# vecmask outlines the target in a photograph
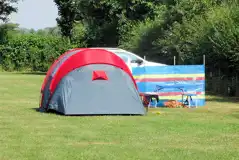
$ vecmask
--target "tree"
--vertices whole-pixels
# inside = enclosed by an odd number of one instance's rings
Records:
[[[0,25],[0,44],[2,44],[6,43],[9,38],[13,37],[16,33],[16,29],[18,28],[18,24],[9,23],[5,23],[5,24]]]
[[[16,12],[17,12],[17,8],[12,5],[18,2],[18,0],[0,0],[0,20],[4,22],[6,22],[8,19],[8,17],[11,13]]]
[[[198,23],[202,22],[206,15],[205,14],[214,7],[218,7],[222,4],[222,0],[211,0],[199,1],[185,0],[159,1],[161,0],[152,2],[148,1],[146,2],[153,4],[154,7],[151,8],[151,14],[148,14],[148,19],[131,24],[129,23],[129,29],[121,35],[120,44],[121,48],[124,48],[132,51],[142,56],[147,54],[147,58],[164,63],[172,64],[173,60],[173,56],[177,56],[177,64],[186,63],[186,59],[191,61],[189,63],[195,64],[197,59],[200,57],[200,63],[203,55],[197,57],[193,56],[188,49],[193,45],[190,41],[195,33],[199,33],[199,35],[203,35],[206,31],[198,32],[202,31],[197,28],[198,25],[192,26],[186,26],[196,30],[190,32],[186,30],[185,25],[193,19],[198,16],[202,18]],[[203,39],[193,43],[198,44],[203,41]]]
[[[156,45],[160,53],[164,51],[167,55],[172,57],[174,53],[178,54],[183,64],[202,64],[202,59],[203,55],[206,55],[207,60],[206,60],[208,68],[219,68],[221,72],[227,75],[234,74],[239,71],[239,37],[239,25],[238,21],[239,17],[239,10],[238,3],[223,3],[219,5],[214,2],[212,3],[202,3],[202,2],[193,7],[196,12],[188,11],[185,10],[187,5],[182,5],[184,8],[183,12],[185,16],[181,23],[175,23],[170,31],[164,37],[160,38],[160,36],[156,42]]]
[[[82,21],[87,25],[88,35],[88,44],[91,46],[118,46],[121,35],[128,32],[129,27],[128,24],[135,23],[142,21],[147,18],[154,19],[161,11],[161,5],[165,3],[173,3],[175,0],[167,0],[169,1],[161,0],[136,0],[132,1],[126,0],[97,0],[99,1],[91,0],[78,0],[78,10],[77,14],[76,19]]]
[[[75,19],[77,11],[77,6],[75,0],[54,0],[58,8],[58,13],[59,17],[56,20],[60,29],[62,36],[69,38],[70,41],[72,39],[72,35]]]

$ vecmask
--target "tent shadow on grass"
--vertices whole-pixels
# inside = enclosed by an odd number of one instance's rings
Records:
[[[47,111],[42,110],[39,108],[31,108],[37,112],[45,114],[51,114],[62,115],[62,116],[64,115],[60,113],[53,110],[50,110],[46,112]]]
[[[39,108],[31,108],[37,112],[39,112],[45,114],[53,114],[63,116],[75,117],[73,116],[82,117],[88,117],[93,116],[91,117],[104,116],[141,116],[139,117],[143,116],[139,114],[140,115],[134,114],[80,114],[76,115],[78,114],[72,115],[65,115],[61,113],[54,110],[50,110],[46,112],[47,111],[42,110]]]

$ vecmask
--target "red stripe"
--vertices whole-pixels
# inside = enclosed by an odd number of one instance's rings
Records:
[[[143,79],[136,78],[134,79],[138,82],[159,82],[174,81],[186,81],[201,80],[205,80],[205,77],[197,77],[195,78],[197,79],[193,78],[189,77],[191,78],[141,78]]]
[[[133,84],[134,84],[136,89],[138,89],[137,85],[128,67],[123,60],[113,53],[104,49],[84,49],[86,50],[81,50],[76,53],[68,58],[59,68],[56,72],[54,77],[53,78],[49,88],[51,93],[55,93],[54,92],[58,84],[62,79],[65,76],[70,72],[75,69],[78,68],[88,65],[93,64],[105,64],[117,67],[121,69],[126,73],[129,75],[132,80]]]
[[[58,59],[54,61],[54,62],[50,67],[47,72],[45,77],[41,88],[41,93],[43,91],[50,75],[57,64],[64,56],[68,54],[77,50],[83,49],[85,48],[74,48],[76,49],[69,50],[63,54],[59,57],[58,58]]]
[[[182,95],[182,92],[162,92],[160,93],[159,91],[158,95],[161,96],[173,96]],[[196,92],[197,95],[203,94],[203,92]]]

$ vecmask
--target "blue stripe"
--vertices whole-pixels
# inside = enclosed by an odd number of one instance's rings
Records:
[[[204,65],[179,65],[175,66],[152,66],[140,67],[136,67],[132,69],[132,72],[134,76],[145,74],[203,74],[205,73],[205,69]]]
[[[200,80],[196,81],[177,81],[176,83],[172,81],[162,82],[137,82],[136,80],[137,84],[145,84],[143,85],[149,84],[156,85],[165,86],[169,86],[167,85],[174,86],[172,85],[177,86],[183,86],[188,87],[186,86],[191,86],[196,85],[194,86],[199,85],[205,85],[205,80]]]
[[[197,106],[201,107],[199,106],[205,106],[205,100],[198,99],[194,99],[193,98],[193,103],[196,103],[196,100],[197,100]],[[157,107],[164,107],[164,103],[168,100],[159,100],[159,102],[157,103]],[[150,104],[151,108],[153,105],[154,107],[156,102],[151,102]],[[181,102],[180,100],[179,102]]]
[[[184,82],[184,84],[174,85],[172,83],[166,82],[138,82],[137,85],[140,92],[154,92],[156,88],[156,85],[158,85],[166,88],[163,89],[158,92],[176,92],[181,91],[177,88],[180,88],[182,86],[185,91],[193,91],[204,92],[205,90],[205,81],[203,80],[201,81],[197,81],[196,85],[191,82],[191,83],[187,81]],[[167,88],[167,86],[173,86],[176,88]]]

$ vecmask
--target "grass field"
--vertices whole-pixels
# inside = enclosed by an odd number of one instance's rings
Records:
[[[151,109],[147,116],[137,117],[118,116],[86,117],[70,117],[36,112],[35,108],[38,107],[39,99],[39,92],[43,77],[42,75],[35,75],[14,73],[0,73],[0,160],[21,160],[25,159],[34,160],[40,159],[45,160],[64,160],[69,159],[96,160],[100,159],[105,160],[158,160],[156,159],[165,160],[169,159],[180,160],[232,160],[239,159],[239,102],[234,102],[228,99],[212,96],[207,96],[207,103],[206,107],[195,109],[156,109],[162,113],[159,115],[153,113],[157,110]]]

